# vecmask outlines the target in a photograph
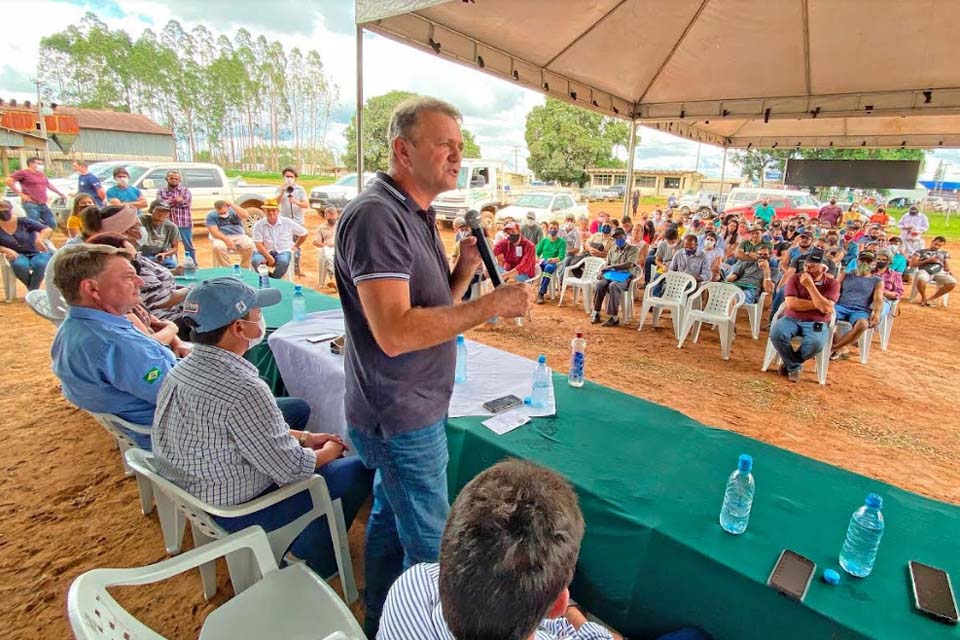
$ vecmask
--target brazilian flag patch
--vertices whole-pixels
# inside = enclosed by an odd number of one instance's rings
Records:
[[[144,381],[150,384],[154,383],[160,377],[161,373],[157,367],[154,367],[147,371],[143,378]]]

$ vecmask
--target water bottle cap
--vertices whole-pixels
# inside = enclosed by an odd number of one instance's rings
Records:
[[[870,493],[866,498],[865,504],[869,507],[878,508],[878,509],[882,508],[883,501],[881,496],[875,493]]]
[[[752,471],[753,461],[752,457],[748,454],[740,454],[738,464],[738,469],[744,472],[748,472]]]
[[[546,357],[544,354],[540,354],[538,359],[538,363],[541,364],[545,364],[546,362]]]
[[[823,576],[823,581],[831,585],[835,585],[839,584],[840,580],[840,576],[838,572],[833,569],[824,569]]]
[[[295,284],[295,292],[302,292],[302,285],[297,284],[296,286]]]
[[[581,330],[577,330],[575,336],[576,334],[576,338],[582,338],[583,336],[583,331]]]
[[[465,337],[462,335],[458,335],[456,339],[457,344],[464,344],[465,342]]]
[[[523,399],[524,405],[532,405],[532,398],[528,396],[526,397]]]

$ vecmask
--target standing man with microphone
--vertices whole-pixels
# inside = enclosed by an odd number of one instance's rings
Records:
[[[299,176],[296,170],[291,167],[287,167],[282,170],[283,183],[278,190],[276,197],[279,204],[279,212],[281,217],[290,218],[300,226],[305,227],[304,209],[309,208],[308,196],[304,188],[296,183]],[[293,254],[294,262],[294,273],[298,276],[302,275],[300,267],[300,248],[296,247]]]
[[[456,356],[455,336],[493,317],[521,317],[530,305],[523,285],[502,286],[479,298],[457,305],[482,260],[474,236],[461,240],[459,259],[451,271],[435,222],[437,217],[430,203],[439,193],[456,188],[463,150],[459,110],[444,102],[426,96],[403,101],[393,112],[389,126],[390,167],[345,208],[337,227],[336,278],[345,319],[347,336],[345,409],[350,439],[364,463],[375,471],[373,504],[366,531],[365,577],[366,635],[375,638],[383,605],[390,586],[405,568],[420,562],[436,562],[448,510],[446,418],[453,387]]]

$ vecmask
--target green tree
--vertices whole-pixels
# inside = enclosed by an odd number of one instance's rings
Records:
[[[751,182],[765,186],[765,172],[769,169],[775,169],[783,171],[786,161],[790,156],[792,152],[788,150],[762,149],[747,149],[731,153],[731,160],[739,166],[742,175]]]
[[[767,169],[777,169],[783,172],[787,158],[854,160],[921,160],[921,172],[925,158],[924,151],[920,149],[834,148],[810,148],[806,149],[781,150],[769,149],[752,149],[733,152],[732,159],[740,168],[741,174],[752,182],[764,185],[764,174]],[[801,185],[812,188],[837,185]]]
[[[549,97],[544,105],[535,107],[527,114],[525,137],[530,154],[527,163],[539,179],[550,181],[557,180],[563,183],[577,183],[582,186],[587,180],[586,168],[608,165],[614,160],[613,147],[625,145],[629,132],[629,126],[624,123]]]
[[[369,98],[363,106],[363,137],[364,171],[385,170],[389,167],[390,145],[387,137],[389,121],[393,111],[399,103],[408,98],[417,97],[418,94],[404,91],[392,91],[385,94]],[[357,155],[356,148],[356,116],[354,115],[344,134],[347,145],[341,161],[348,167],[355,167]],[[464,157],[480,157],[480,149],[470,131],[461,127],[464,143]]]

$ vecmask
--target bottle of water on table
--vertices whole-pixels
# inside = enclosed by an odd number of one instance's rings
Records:
[[[303,294],[302,285],[295,285],[295,289],[292,300],[292,309],[293,321],[298,322],[306,319],[306,302]]]
[[[531,406],[535,408],[546,408],[549,403],[549,397],[551,381],[549,370],[546,365],[546,358],[544,354],[541,354],[538,359],[538,364],[533,375],[533,380],[531,400]]]
[[[269,270],[266,265],[261,263],[257,268],[259,279],[259,288],[270,288],[269,277]]]
[[[585,351],[587,342],[583,337],[583,332],[578,330],[575,337],[571,343],[572,352],[571,359],[571,363],[568,378],[568,384],[573,387],[582,387],[584,383]]]
[[[468,354],[464,336],[459,334],[456,339],[456,358],[455,379],[455,383],[463,383],[467,381],[467,362]]]
[[[741,454],[738,463],[738,467],[731,475],[727,483],[720,515],[720,523],[723,529],[729,533],[737,535],[744,533],[747,528],[751,511],[755,490],[755,483],[752,474],[752,457],[747,454]]]
[[[232,273],[232,277],[242,280],[241,268],[239,263],[234,263]]]
[[[857,577],[867,577],[872,571],[881,539],[885,526],[883,516],[881,512],[882,504],[882,497],[875,493],[871,493],[866,497],[865,504],[853,513],[841,551],[839,559],[841,567],[848,573]]]
[[[197,265],[189,254],[187,254],[183,263],[184,267],[184,279],[192,281],[197,279]]]

